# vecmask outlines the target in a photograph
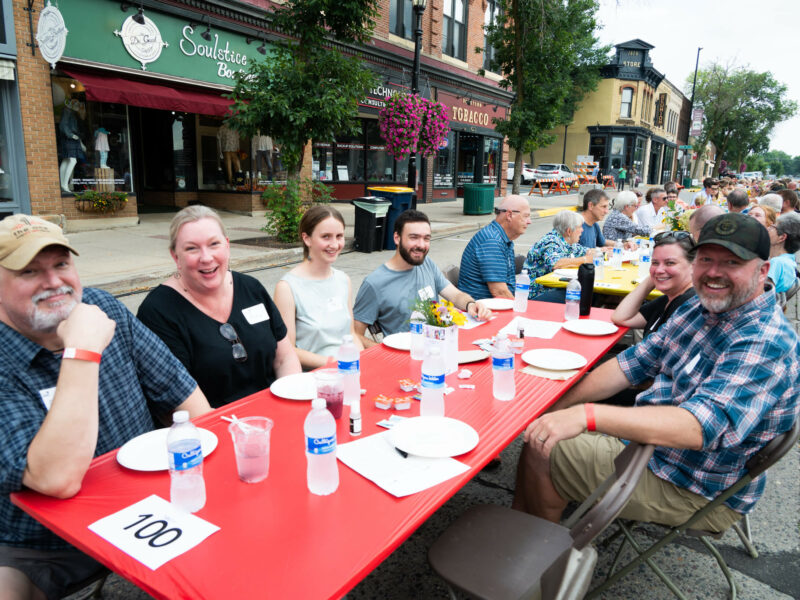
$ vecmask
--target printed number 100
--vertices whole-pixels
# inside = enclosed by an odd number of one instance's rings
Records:
[[[148,543],[151,547],[158,548],[163,547],[177,540],[182,534],[182,530],[175,527],[169,527],[169,523],[162,519],[157,519],[143,525],[134,531],[134,536],[139,539],[148,539]],[[153,514],[139,514],[140,519],[124,528],[125,531],[145,522],[153,516]],[[157,541],[162,538],[161,542]]]

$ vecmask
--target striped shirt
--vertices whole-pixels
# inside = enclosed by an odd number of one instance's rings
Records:
[[[742,306],[724,313],[712,313],[703,308],[697,297],[687,300],[662,327],[639,344],[618,355],[619,364],[630,382],[636,384],[654,377],[653,386],[637,396],[636,405],[673,405],[686,409],[694,415],[702,427],[703,447],[698,451],[657,446],[648,467],[659,477],[711,500],[743,476],[746,462],[777,435],[790,429],[799,413],[800,371],[798,364],[798,337],[776,304],[774,292],[768,291]],[[764,472],[726,502],[729,507],[741,513],[749,513],[763,492],[766,480]]]
[[[157,412],[168,413],[183,402],[196,388],[196,383],[159,338],[142,324],[118,301],[104,291],[84,288],[82,302],[100,307],[117,324],[113,338],[103,353],[99,376],[99,426],[95,456],[111,451],[133,438],[155,428],[148,404]],[[22,477],[27,464],[27,450],[47,414],[44,398],[55,388],[59,373],[61,360],[60,356],[38,345],[0,322],[0,418],[4,431],[0,445],[0,545],[49,550],[69,548],[68,544],[11,503],[8,493],[22,489]]]
[[[469,242],[462,255],[458,283],[457,287],[477,300],[493,297],[488,288],[487,282],[503,282],[507,284],[510,292],[514,294],[515,277],[514,243],[508,237],[505,231],[495,220],[477,232]]]

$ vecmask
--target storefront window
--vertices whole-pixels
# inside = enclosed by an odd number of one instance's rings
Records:
[[[367,146],[366,165],[366,179],[371,182],[394,181],[394,160],[386,151],[385,141],[380,134],[379,126],[377,120],[365,120]]]
[[[334,153],[334,181],[341,182],[356,181],[364,181],[364,145],[362,135],[356,135],[350,136],[337,137]]]
[[[625,137],[612,137],[611,140],[610,163],[609,167],[613,169],[618,169],[623,166],[625,143]]]
[[[589,155],[593,156],[594,161],[598,163],[600,169],[607,169],[606,158],[606,150],[607,136],[592,136],[590,140]]]
[[[664,155],[663,162],[661,183],[664,183],[672,179],[672,171],[675,147],[666,146],[664,151]]]
[[[315,142],[312,147],[312,179],[322,181],[333,181],[333,144],[329,143],[317,143]]]
[[[434,180],[433,184],[434,188],[452,188],[453,184],[454,168],[455,164],[454,157],[456,145],[456,132],[450,131],[447,140],[447,144],[444,148],[440,148],[437,153],[435,161]]]
[[[475,180],[475,169],[480,148],[479,146],[480,136],[473,134],[460,133],[459,138],[459,148],[457,162],[457,185],[461,186],[466,183],[473,183]]]
[[[74,193],[88,190],[132,192],[127,106],[86,101],[84,88],[78,80],[62,77],[53,77],[52,82],[61,190],[66,193]]]
[[[197,190],[196,147],[196,132],[194,115],[172,111],[171,115],[172,121],[172,140],[174,175],[174,187],[176,191]]]
[[[12,157],[10,149],[10,125],[7,121],[7,114],[0,106],[0,214],[7,212],[5,205],[14,201],[17,196],[12,175]],[[0,90],[1,97],[3,90]]]
[[[499,172],[500,158],[500,146],[501,140],[490,137],[484,137],[483,162],[483,183],[494,183],[496,187],[500,185],[500,181],[498,176]]]

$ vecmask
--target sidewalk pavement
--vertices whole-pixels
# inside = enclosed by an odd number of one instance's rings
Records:
[[[159,284],[173,272],[175,267],[168,249],[168,228],[174,213],[140,214],[140,225],[129,227],[72,233],[67,237],[81,255],[75,260],[83,285],[100,288],[118,295],[145,291]],[[251,217],[220,211],[220,215],[226,227],[231,243],[230,269],[244,271],[302,261],[302,248],[281,249],[241,244],[236,240],[268,236],[260,229],[266,222],[264,217]],[[431,221],[433,235],[437,237],[476,230],[491,222],[493,215],[463,215],[463,199],[418,205],[418,209],[426,213]],[[578,200],[577,193],[550,197],[529,196],[533,218],[548,217],[565,208],[574,208]],[[347,248],[352,247],[354,231],[355,207],[349,203],[336,203],[332,205],[343,214],[346,225]]]

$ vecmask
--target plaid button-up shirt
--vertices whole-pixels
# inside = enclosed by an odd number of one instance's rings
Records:
[[[790,429],[800,410],[797,397],[800,390],[798,359],[798,337],[777,306],[774,293],[769,290],[741,307],[717,315],[704,309],[696,297],[689,300],[657,331],[642,342],[620,354],[617,361],[633,385],[653,377],[653,386],[637,396],[636,405],[675,405],[691,412],[702,426],[703,448],[699,451],[657,447],[648,466],[654,474],[681,487],[711,499],[743,476],[746,462],[777,435]],[[727,501],[729,507],[741,513],[749,512],[763,493],[767,474],[762,474]]]
[[[147,403],[158,412],[169,412],[182,403],[196,387],[195,381],[159,338],[136,319],[125,307],[106,292],[86,287],[83,293],[83,303],[98,305],[116,324],[114,336],[103,354],[99,375],[99,429],[95,456],[111,451],[136,436],[155,428]],[[12,504],[8,494],[21,489],[23,475],[27,462],[27,450],[47,414],[43,398],[56,386],[61,360],[59,356],[34,343],[4,324],[0,323],[0,421],[3,431],[0,441],[0,545],[14,546],[48,550],[66,548],[68,544]]]

